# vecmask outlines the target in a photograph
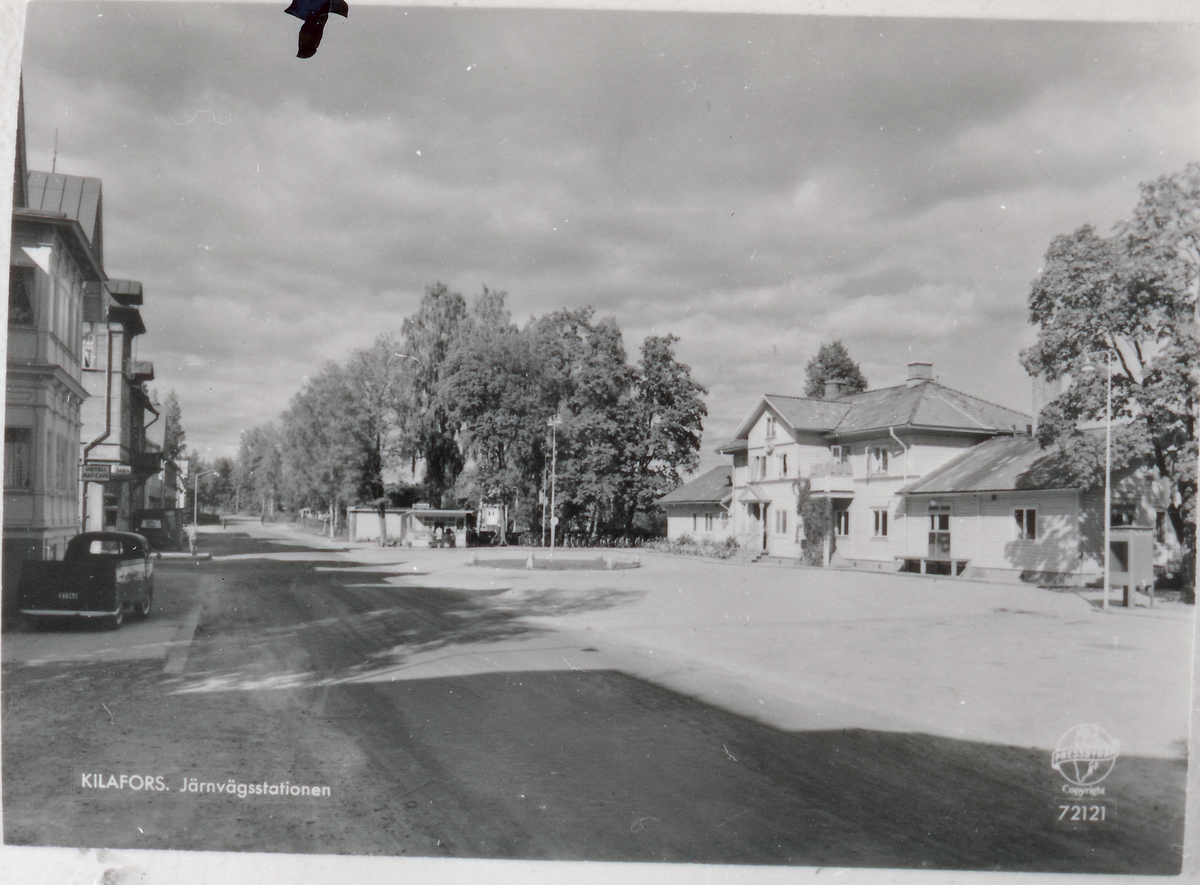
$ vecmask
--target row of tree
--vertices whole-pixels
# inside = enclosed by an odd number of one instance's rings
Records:
[[[335,523],[347,505],[407,505],[420,499],[436,505],[475,508],[484,503],[505,504],[516,530],[537,532],[544,528],[552,469],[560,530],[594,541],[643,533],[658,519],[652,503],[697,466],[706,392],[674,355],[674,336],[650,336],[643,341],[637,363],[629,363],[618,324],[613,319],[596,319],[591,308],[557,311],[516,326],[505,304],[505,294],[485,289],[472,305],[440,283],[427,289],[416,313],[404,320],[398,337],[384,335],[343,363],[328,363],[302,386],[280,419],[245,431],[232,472],[234,495],[268,514],[280,506],[326,512]]]

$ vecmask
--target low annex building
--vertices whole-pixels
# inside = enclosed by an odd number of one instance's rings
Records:
[[[743,547],[779,558],[802,558],[808,543],[798,509],[803,495],[828,499],[833,529],[820,558],[827,564],[939,574],[1075,583],[1099,574],[1103,557],[1102,494],[1076,489],[1054,454],[1037,446],[1029,416],[943,386],[934,377],[931,362],[912,362],[904,385],[845,395],[831,382],[824,400],[765,394],[755,405],[731,440],[717,450],[731,458],[730,532]],[[1166,546],[1163,489],[1142,471],[1114,479],[1113,524],[1154,526]]]
[[[730,508],[732,500],[732,469],[728,466],[720,466],[708,471],[657,500],[656,504],[667,513],[667,536],[671,541],[686,538],[698,541],[722,542],[733,536]]]

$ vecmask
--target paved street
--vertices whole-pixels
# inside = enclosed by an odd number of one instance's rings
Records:
[[[481,550],[418,551],[337,544],[249,521],[200,536],[211,561],[162,560],[156,566],[156,612],[111,634],[85,628],[4,634],[4,839],[11,844],[509,858],[1167,873],[1180,869],[1191,610],[1176,604],[1105,614],[1076,594],[950,581],[727,564],[642,554],[639,568],[554,571],[519,568],[528,552]],[[1055,823],[1065,781],[1050,766],[1050,753],[1068,728],[1098,724],[1122,744],[1104,795],[1115,820],[1075,829]],[[166,789],[100,788],[95,780],[124,775],[158,776]],[[254,795],[255,785],[329,786],[329,796]],[[597,556],[584,551],[560,551],[559,560]]]

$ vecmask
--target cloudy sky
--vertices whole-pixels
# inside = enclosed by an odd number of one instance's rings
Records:
[[[279,415],[306,375],[399,327],[427,286],[441,280],[470,299],[486,286],[507,291],[515,319],[585,304],[620,322],[631,361],[646,334],[677,334],[679,355],[708,389],[707,452],[728,437],[761,392],[802,394],[805,365],[822,341],[842,339],[874,387],[902,382],[910,359],[931,360],[942,383],[1022,411],[1030,410],[1030,387],[1017,356],[1033,339],[1025,299],[1051,237],[1089,222],[1106,232],[1135,206],[1138,183],[1200,160],[1197,92],[1199,57],[1196,25],[380,7],[352,5],[349,19],[333,18],[315,59],[295,59],[298,20],[282,13],[283,1],[268,5],[31,2],[23,66],[30,167],[49,170],[58,131],[57,171],[103,178],[108,275],[142,280],[146,293],[141,358],[155,361],[157,392],[178,391],[189,442],[208,457],[235,453],[240,431]]]

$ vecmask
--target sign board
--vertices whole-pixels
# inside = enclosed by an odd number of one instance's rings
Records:
[[[162,529],[162,520],[158,519],[151,519],[147,518],[140,521],[140,528],[145,529]]]
[[[111,465],[106,463],[84,463],[82,466],[82,474],[81,478],[83,482],[90,482],[101,483],[109,481]]]
[[[131,465],[121,464],[114,464],[112,467],[112,474],[115,476],[130,476],[132,473],[132,469]]]

